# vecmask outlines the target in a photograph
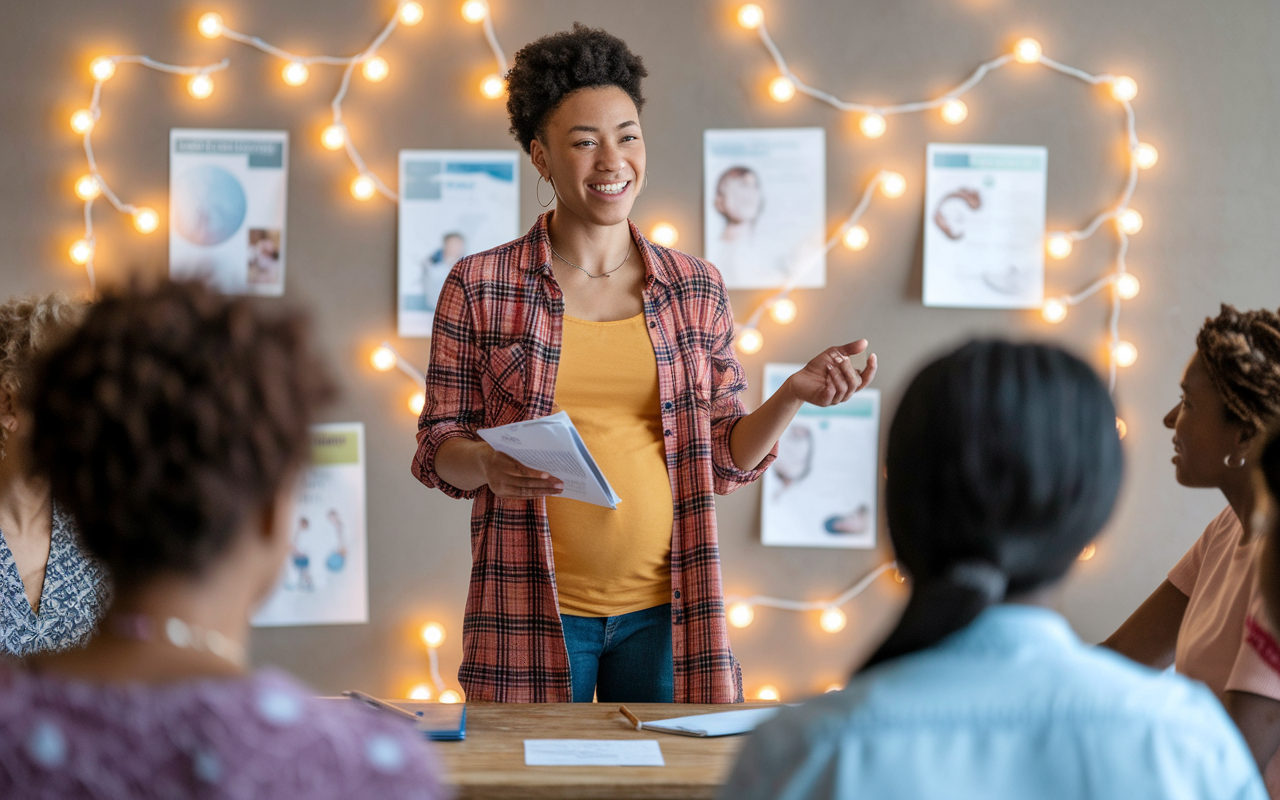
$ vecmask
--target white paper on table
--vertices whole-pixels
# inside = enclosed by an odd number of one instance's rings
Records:
[[[528,468],[544,471],[564,482],[564,492],[557,496],[615,509],[620,500],[602,473],[566,412],[562,412],[550,416],[477,431],[478,435],[496,450],[510,456]]]
[[[524,740],[526,766],[665,766],[659,743],[654,740],[598,740],[542,739],[544,740]]]
[[[779,712],[780,706],[766,708],[738,710],[680,717],[641,723],[641,729],[697,737],[716,737],[749,733]]]
[[[926,306],[982,308],[1040,308],[1044,298],[1044,249],[1047,150],[1043,147],[952,144],[929,144],[927,148],[927,178],[924,227],[924,276],[923,301]]]
[[[761,538],[764,545],[861,549],[874,548],[877,534],[878,458],[880,419],[880,394],[878,389],[863,389],[843,404],[822,408],[805,403],[779,439],[777,458],[763,477],[761,497]],[[765,366],[764,395],[766,399],[781,387],[787,378],[805,365],[772,363]]]

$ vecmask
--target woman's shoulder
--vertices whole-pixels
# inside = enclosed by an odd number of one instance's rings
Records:
[[[542,259],[539,251],[537,230],[537,226],[518,238],[489,249],[465,256],[457,261],[452,268],[450,277],[460,279],[466,287],[485,282],[517,280],[537,266]]]
[[[687,253],[651,242],[647,242],[651,256],[659,263],[669,281],[676,284],[687,283],[703,283],[713,285],[723,291],[724,283],[720,272],[714,265],[707,261]]]
[[[7,790],[54,795],[59,787],[68,787],[102,785],[129,787],[129,797],[159,797],[161,788],[193,790],[200,784],[221,786],[227,795],[314,798],[369,796],[433,798],[440,795],[433,760],[420,736],[408,725],[345,701],[321,699],[286,674],[268,670],[236,679],[201,680],[159,686],[92,684],[32,673],[8,665],[0,668],[0,761],[12,766],[8,776],[16,785],[6,788],[0,776],[0,796]]]

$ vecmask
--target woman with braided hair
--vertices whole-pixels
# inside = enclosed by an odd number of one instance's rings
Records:
[[[1162,583],[1103,645],[1157,669],[1174,664],[1179,672],[1207,684],[1221,700],[1244,735],[1260,768],[1266,769],[1270,784],[1279,786],[1280,765],[1272,761],[1280,744],[1280,677],[1248,643],[1247,617],[1251,614],[1263,626],[1262,600],[1254,568],[1262,538],[1252,529],[1261,493],[1250,465],[1263,433],[1280,419],[1280,314],[1265,310],[1241,312],[1224,303],[1218,316],[1207,320],[1196,338],[1197,351],[1183,372],[1181,401],[1165,416],[1165,426],[1172,429],[1177,482],[1186,487],[1219,489],[1229,503]]]

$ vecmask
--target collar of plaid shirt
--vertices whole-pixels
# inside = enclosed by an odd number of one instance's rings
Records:
[[[559,616],[550,534],[543,500],[502,500],[483,487],[466,492],[443,481],[434,468],[439,445],[453,437],[476,438],[475,430],[543,416],[551,412],[562,337],[564,299],[552,274],[545,213],[525,236],[500,247],[459,260],[449,275],[437,304],[426,384],[426,404],[421,415],[412,472],[421,482],[452,497],[473,499],[471,538],[473,564],[463,624],[463,659],[458,676],[469,700],[508,702],[570,702],[569,663]],[[741,668],[731,652],[725,620],[713,494],[726,494],[757,479],[776,456],[776,449],[754,470],[738,470],[728,447],[733,426],[746,412],[739,394],[747,387],[743,371],[732,350],[733,315],[719,271],[700,259],[649,243],[631,223],[630,230],[648,271],[643,308],[657,359],[667,461],[675,507],[671,554],[674,701],[688,703],[740,702],[743,698]]]

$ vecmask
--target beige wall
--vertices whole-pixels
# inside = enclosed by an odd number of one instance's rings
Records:
[[[358,205],[347,192],[350,165],[316,143],[339,74],[316,67],[307,86],[289,90],[279,79],[280,64],[244,47],[199,39],[193,25],[204,3],[155,0],[48,0],[8,4],[0,31],[0,295],[86,286],[64,254],[79,230],[81,208],[69,188],[85,165],[66,117],[88,101],[87,61],[99,52],[139,52],[183,64],[233,58],[209,102],[195,103],[176,79],[126,66],[105,87],[104,118],[94,137],[102,168],[122,195],[165,209],[169,127],[286,128],[292,133],[288,297],[312,306],[347,391],[329,419],[365,421],[369,435],[370,625],[258,631],[253,644],[254,660],[290,668],[326,692],[352,687],[395,695],[425,676],[426,659],[414,633],[427,618],[445,622],[444,671],[454,685],[469,564],[466,505],[420,486],[408,473],[416,425],[403,406],[411,387],[396,375],[375,374],[366,366],[369,347],[394,333],[395,207],[381,199]],[[1128,425],[1129,474],[1120,508],[1094,559],[1073,574],[1062,605],[1084,638],[1100,639],[1138,605],[1224,502],[1216,493],[1181,489],[1173,482],[1168,434],[1160,427],[1200,320],[1221,302],[1279,307],[1280,161],[1273,147],[1280,114],[1280,6],[1269,0],[1027,0],[794,0],[765,2],[772,31],[798,73],[844,97],[891,103],[942,92],[1021,35],[1039,36],[1051,56],[1092,71],[1135,76],[1140,133],[1160,149],[1159,166],[1144,175],[1134,203],[1147,220],[1130,253],[1143,293],[1125,307],[1122,329],[1141,351],[1137,365],[1122,374],[1117,396]],[[801,361],[827,344],[868,336],[882,361],[878,382],[890,411],[921,359],[974,333],[1042,337],[1071,346],[1099,363],[1107,310],[1100,296],[1051,330],[1030,313],[924,309],[920,302],[923,149],[930,140],[1044,145],[1049,148],[1049,225],[1076,227],[1117,197],[1122,185],[1122,117],[1102,92],[1042,69],[1012,68],[993,76],[969,97],[969,121],[953,129],[932,115],[893,119],[883,140],[863,140],[851,119],[803,98],[781,107],[762,97],[772,65],[756,39],[733,24],[733,3],[720,0],[492,0],[499,37],[508,50],[579,20],[622,35],[650,65],[644,123],[652,183],[633,215],[642,228],[665,218],[680,226],[682,248],[701,253],[701,131],[710,127],[825,125],[828,132],[828,213],[832,224],[849,212],[864,182],[881,166],[904,172],[911,188],[898,202],[876,200],[866,219],[873,243],[860,255],[838,249],[830,259],[827,290],[799,292],[800,321],[787,329],[767,326],[765,352],[743,361],[757,385],[764,361]],[[381,175],[393,177],[397,148],[514,148],[501,106],[479,99],[474,87],[492,65],[479,30],[460,20],[456,0],[426,0],[426,23],[395,34],[385,49],[392,76],[376,86],[357,78],[345,110],[362,149]],[[749,690],[769,681],[790,698],[836,681],[891,620],[900,591],[885,580],[849,607],[851,625],[838,636],[820,632],[814,616],[761,610],[753,627],[732,634]],[[726,591],[810,598],[833,596],[878,562],[877,553],[764,548],[758,542],[759,493],[753,486],[718,502]],[[356,52],[367,44],[393,7],[391,2],[218,0],[228,23],[300,52]],[[100,207],[97,215],[103,280],[119,280],[131,267],[158,273],[167,263],[164,231],[144,239],[122,217]],[[1104,232],[1049,269],[1050,289],[1072,292],[1103,272],[1116,241]],[[522,227],[536,217],[531,168],[523,171]],[[399,342],[411,359],[426,362],[426,340]],[[733,293],[740,316],[760,298],[756,292]]]

